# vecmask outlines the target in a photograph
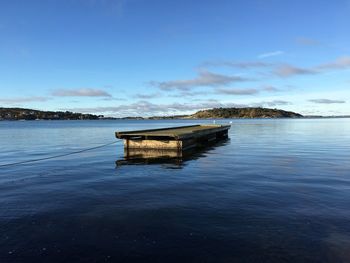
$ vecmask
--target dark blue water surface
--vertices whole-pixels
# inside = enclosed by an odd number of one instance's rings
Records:
[[[116,166],[116,160],[123,159],[123,145],[119,143],[79,154],[35,163],[0,168],[0,262],[243,262],[350,262],[350,119],[327,119],[232,120],[232,127],[229,133],[229,140],[201,151],[182,163],[163,163]],[[9,163],[61,154],[95,146],[114,141],[114,132],[118,130],[129,130],[213,122],[208,120],[200,121],[56,121],[0,122],[0,164]],[[227,123],[231,120],[223,120],[216,123]]]

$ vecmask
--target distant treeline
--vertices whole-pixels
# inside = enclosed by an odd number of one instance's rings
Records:
[[[263,108],[259,107],[253,108],[247,107],[249,108],[217,108],[199,111],[189,116],[191,118],[249,118],[298,118],[303,117],[302,115],[294,112],[275,109]]]
[[[281,110],[277,109],[273,109],[257,107],[254,108],[248,107],[244,108],[217,108],[205,110],[201,110],[193,114],[189,115],[162,116],[154,116],[147,119],[201,119],[214,118],[218,119],[223,118],[298,118],[303,117],[302,115],[294,112]]]
[[[51,111],[42,111],[29,109],[17,108],[0,108],[0,120],[95,120],[103,117],[103,115],[97,116],[98,115],[89,114],[75,113],[68,111],[63,112],[59,111],[55,112]]]
[[[298,118],[303,117],[302,115],[294,112],[276,109],[262,108],[213,108],[215,109],[202,110],[190,115],[157,116],[147,118],[141,117],[129,117],[119,118],[120,119],[186,119],[225,118]],[[19,108],[0,108],[0,120],[85,120],[108,119],[117,119],[117,118],[109,117],[106,118],[102,115],[75,113],[68,111],[63,112],[59,111],[55,112],[53,111],[43,111]]]

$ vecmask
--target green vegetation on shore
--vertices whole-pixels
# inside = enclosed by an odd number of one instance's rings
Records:
[[[146,119],[187,119],[224,118],[298,118],[303,117],[302,115],[294,112],[276,109],[260,108],[213,108],[215,109],[202,110],[190,115],[159,116],[150,117]],[[68,111],[64,112],[43,111],[19,108],[0,108],[0,120],[86,120],[109,119],[117,119],[115,118],[106,118],[102,115],[97,116],[92,114],[73,113]],[[123,119],[145,119],[144,117],[124,117]]]
[[[261,108],[260,107],[252,108],[217,108],[199,111],[194,114],[190,115],[189,118],[199,118],[197,119],[206,118],[298,118],[303,117],[302,115],[294,112],[281,110],[277,109]]]
[[[217,119],[232,118],[299,118],[303,117],[302,115],[294,112],[281,110],[277,109],[273,109],[257,107],[254,108],[248,107],[244,108],[216,108],[204,110],[201,110],[193,114],[189,115],[162,116],[154,116],[147,119],[209,119],[213,118]]]
[[[16,108],[0,108],[0,120],[95,120],[104,116],[99,116],[91,114],[74,113],[67,111],[64,112],[42,111],[30,109]]]

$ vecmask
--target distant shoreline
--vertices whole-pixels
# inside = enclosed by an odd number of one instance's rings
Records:
[[[274,109],[255,107],[247,107],[245,108],[217,108],[197,111],[196,113],[188,115],[159,116],[145,117],[138,116],[136,117],[106,117],[103,115],[99,115],[80,113],[75,113],[68,111],[63,112],[61,111],[56,112],[54,111],[44,111],[20,108],[0,108],[0,121],[41,121],[64,120],[202,120],[239,119],[313,119],[336,118],[350,118],[350,115],[340,116],[304,116],[298,113],[278,109]]]
[[[0,122],[6,122],[4,121],[11,122],[38,122],[61,121],[108,121],[123,120],[146,121],[151,121],[174,120],[215,120],[243,120],[258,119],[263,120],[263,119],[267,120],[269,119],[273,120],[288,119],[345,119],[350,118],[350,114],[349,116],[305,116],[297,118],[283,117],[264,117],[266,118],[260,117],[247,118],[241,117],[242,118],[237,117],[227,118],[165,118],[110,118],[88,119],[38,119],[32,120],[18,119],[0,119]]]

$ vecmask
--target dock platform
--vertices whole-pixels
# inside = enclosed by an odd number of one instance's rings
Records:
[[[185,150],[194,147],[199,144],[204,144],[211,141],[227,138],[230,125],[193,125],[189,126],[185,126],[155,129],[131,131],[117,132],[115,133],[116,137],[124,140],[124,149],[154,149]]]

